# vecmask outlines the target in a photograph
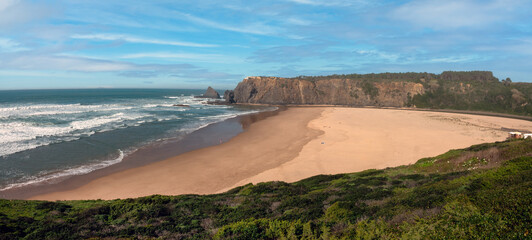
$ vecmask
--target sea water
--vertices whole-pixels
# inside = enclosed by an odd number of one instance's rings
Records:
[[[20,186],[48,181],[66,176],[83,174],[121,162],[124,156],[133,152],[140,147],[156,142],[179,138],[207,125],[240,115],[260,111],[255,109],[232,106],[207,104],[207,100],[193,97],[201,94],[203,90],[160,89],[85,89],[83,90],[30,90],[0,91],[0,191]],[[174,106],[180,104],[190,107]]]

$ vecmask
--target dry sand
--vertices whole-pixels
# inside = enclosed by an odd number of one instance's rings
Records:
[[[272,117],[253,123],[249,129],[223,144],[194,151],[145,166],[127,170],[97,179],[85,185],[73,190],[36,196],[31,199],[59,200],[76,199],[109,199],[135,197],[157,194],[171,195],[195,193],[202,194],[221,192],[243,184],[277,180],[291,182],[319,174],[331,174],[361,171],[366,169],[390,167],[413,163],[421,158],[441,154],[451,149],[467,147],[474,144],[504,140],[508,134],[503,128],[522,130],[532,130],[532,122],[523,120],[486,116],[433,112],[362,108],[320,107],[293,107]]]

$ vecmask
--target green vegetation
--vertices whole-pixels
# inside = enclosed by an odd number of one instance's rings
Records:
[[[501,81],[493,76],[492,72],[486,71],[479,71],[461,72],[447,71],[440,74],[424,73],[390,73],[368,74],[354,74],[322,76],[301,76],[294,78],[313,82],[331,79],[340,79],[357,80],[362,81],[361,84],[365,94],[373,98],[378,95],[378,89],[374,86],[373,82],[415,82],[423,85],[426,93],[419,95],[409,96],[407,105],[419,108],[440,109],[448,109],[474,111],[482,111],[532,116],[532,83],[512,83],[511,79],[507,78]]]
[[[413,96],[409,105],[421,108],[444,109],[467,110],[493,112],[532,116],[532,84],[528,83],[512,83],[495,81],[459,80],[451,80],[454,78],[449,78],[450,80],[439,79],[423,83],[426,90],[425,94]]]
[[[399,81],[404,82],[402,81],[413,82],[420,82],[420,79],[425,79],[429,80],[438,78],[438,75],[431,73],[417,73],[413,72],[401,73],[390,73],[383,73],[357,74],[345,74],[339,75],[337,74],[325,76],[299,76],[294,79],[301,79],[311,81],[313,82],[316,81],[332,79],[340,79],[361,80],[365,80],[374,82],[377,81]]]
[[[380,170],[370,170],[349,174],[315,176],[292,184],[277,182],[250,184],[233,189],[226,193],[213,195],[152,196],[135,199],[113,200],[47,202],[43,201],[0,200],[0,239],[18,239],[142,238],[202,239],[206,238],[223,239],[441,239],[532,239],[532,140],[514,140],[510,141],[476,145],[465,149],[453,150],[439,156],[419,160],[416,164]]]
[[[366,95],[370,96],[371,99],[374,99],[379,93],[378,89],[379,88],[375,87],[374,83],[373,83],[369,81],[366,80],[362,81],[362,89]]]

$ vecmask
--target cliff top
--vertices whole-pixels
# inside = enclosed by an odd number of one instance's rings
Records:
[[[335,79],[365,80],[370,81],[394,81],[421,82],[432,80],[459,81],[467,82],[471,81],[478,82],[499,82],[498,78],[494,77],[492,71],[445,71],[440,74],[429,73],[425,72],[418,73],[416,72],[394,73],[388,73],[390,72],[382,73],[356,74],[336,74],[324,76],[301,76],[289,78],[265,76],[249,76],[244,79],[261,79],[265,78],[270,79],[307,80],[312,82],[317,81]]]

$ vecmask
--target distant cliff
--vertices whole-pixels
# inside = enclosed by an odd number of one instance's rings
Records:
[[[272,77],[248,77],[239,84],[234,91],[234,98],[237,103],[256,103],[279,104],[318,104],[341,105],[370,106],[394,106],[399,107],[403,106],[408,102],[408,98],[418,94],[423,94],[425,91],[422,84],[410,82],[371,82],[358,80],[344,79],[331,79],[315,81],[311,81],[303,79],[292,79]]]
[[[227,92],[225,97],[228,102],[268,104],[305,104],[314,105],[318,104],[331,105],[394,107],[413,107],[485,111],[500,112],[524,115],[532,115],[532,83],[512,83],[510,79],[500,81],[489,71],[455,72],[447,71],[440,74],[424,73],[395,73],[338,75],[311,77],[303,76],[295,78],[265,77],[248,77],[238,84],[233,92]]]

